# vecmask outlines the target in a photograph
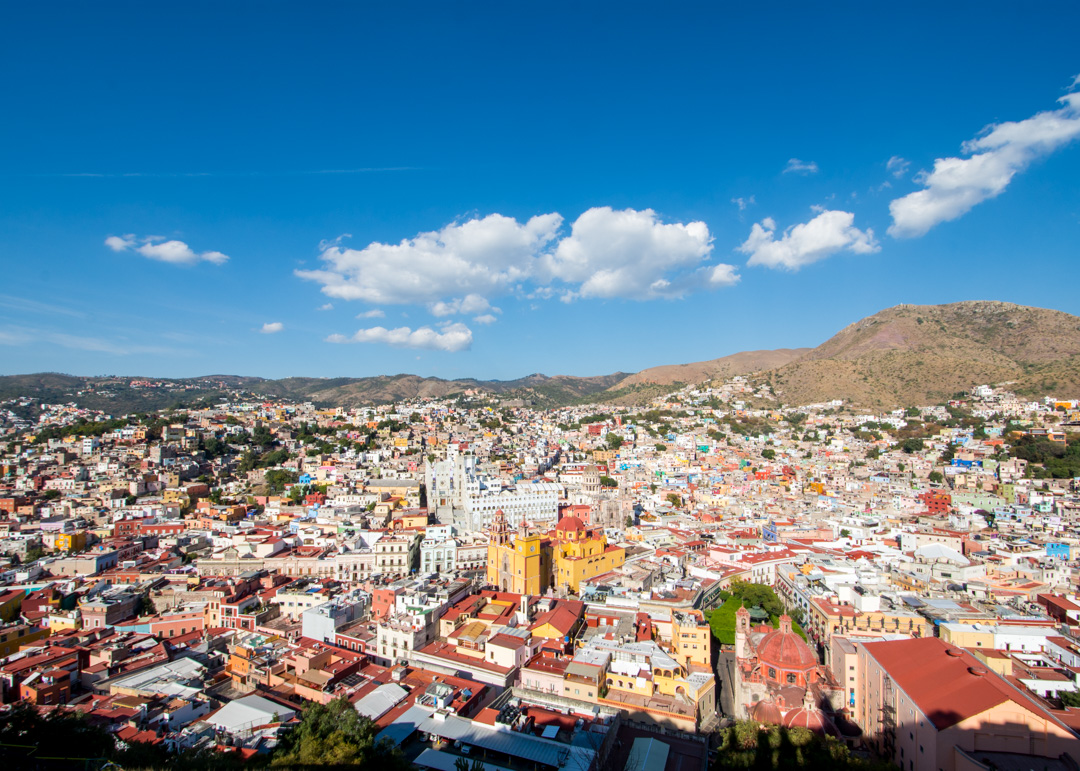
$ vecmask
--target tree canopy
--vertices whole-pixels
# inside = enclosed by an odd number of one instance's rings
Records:
[[[384,771],[406,771],[410,766],[396,745],[389,740],[376,738],[377,728],[373,721],[360,715],[346,697],[340,697],[325,705],[315,704],[308,707],[303,716],[300,725],[284,737],[274,755],[272,767],[290,767],[314,765],[352,765]]]

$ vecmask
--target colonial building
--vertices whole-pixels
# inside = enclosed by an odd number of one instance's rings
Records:
[[[750,611],[741,607],[736,614],[734,701],[739,717],[746,716],[764,723],[803,727],[823,733],[830,727],[828,713],[841,706],[843,695],[827,668],[820,664],[810,646],[793,630],[791,619],[786,614],[780,617],[778,630],[768,625],[751,626]]]
[[[552,544],[555,589],[578,593],[581,582],[620,567],[625,563],[625,550],[621,547],[609,545],[603,531],[587,529],[583,522],[576,516],[568,516],[558,522]]]
[[[542,594],[551,584],[551,556],[550,543],[536,533],[529,533],[524,520],[520,523],[516,535],[512,536],[505,514],[500,510],[495,513],[492,523],[487,560],[487,583],[507,592],[535,595]]]

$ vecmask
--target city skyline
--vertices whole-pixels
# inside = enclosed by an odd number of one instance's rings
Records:
[[[789,5],[773,16],[754,9],[694,8],[661,17],[642,6],[555,7],[545,18],[497,7],[398,9],[270,6],[257,16],[240,6],[139,7],[69,7],[53,26],[34,8],[16,8],[0,58],[17,76],[8,92],[13,118],[2,127],[0,245],[8,278],[0,295],[2,374],[44,371],[182,377],[219,373],[265,376],[362,376],[406,372],[445,378],[511,379],[532,373],[594,375],[718,357],[745,350],[815,346],[846,325],[892,305],[1001,300],[1080,314],[1080,302],[1063,276],[1073,269],[1080,208],[1075,183],[1080,171],[1080,66],[1067,41],[1074,6],[1036,14],[1002,6],[975,19],[961,9],[935,9],[933,28],[916,12],[898,19],[881,10],[839,6],[814,13]]]

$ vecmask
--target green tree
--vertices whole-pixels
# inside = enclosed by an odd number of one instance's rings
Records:
[[[769,460],[773,460],[776,456],[776,452],[771,448],[766,448],[762,450],[761,455],[764,459]]]
[[[257,464],[257,457],[253,450],[248,449],[243,454],[237,468],[239,472],[244,473],[255,469]]]
[[[326,704],[312,704],[305,711],[299,726],[285,736],[274,755],[272,767],[291,767],[321,765],[355,765],[365,768],[378,768],[382,771],[404,771],[409,768],[409,763],[396,745],[387,739],[377,739],[376,734],[378,727],[369,719],[360,715],[346,697],[340,697]]]
[[[633,515],[627,515],[624,524],[625,528],[629,528],[633,527],[635,523]]]
[[[921,437],[913,437],[903,440],[901,448],[905,453],[910,454],[921,451],[925,448],[925,443]]]
[[[929,472],[928,479],[931,483],[940,484],[944,482],[944,477],[942,473],[936,470]]]
[[[617,481],[613,478],[609,476],[605,475],[601,475],[600,479],[600,483],[602,487],[612,488],[616,488],[618,485]]]
[[[672,507],[680,507],[682,504],[682,499],[680,495],[676,493],[670,493],[666,495],[666,499]]]
[[[136,615],[139,617],[154,615],[157,613],[156,607],[151,599],[148,595],[144,594],[140,596],[136,611]]]
[[[611,433],[607,434],[606,444],[610,450],[617,451],[620,449],[624,442],[623,438],[617,434]]]

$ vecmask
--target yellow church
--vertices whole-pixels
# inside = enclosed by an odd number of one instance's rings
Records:
[[[619,567],[625,563],[625,550],[621,547],[608,545],[606,537],[601,531],[587,529],[582,520],[574,516],[568,516],[558,522],[552,544],[553,584],[556,589],[578,593],[581,582]]]
[[[516,537],[511,538],[511,532],[503,511],[498,509],[493,519],[489,545],[486,576],[487,583],[502,591],[520,594],[541,595],[551,584],[551,553],[549,543],[536,533],[528,533],[524,521],[519,527]]]
[[[581,582],[619,567],[625,563],[625,550],[621,547],[609,545],[602,531],[587,529],[582,520],[574,516],[564,517],[557,525],[552,538],[529,532],[524,522],[519,525],[516,536],[512,536],[504,514],[500,509],[493,519],[489,545],[486,576],[488,584],[502,591],[535,595],[542,594],[550,587],[562,592],[579,592]]]

